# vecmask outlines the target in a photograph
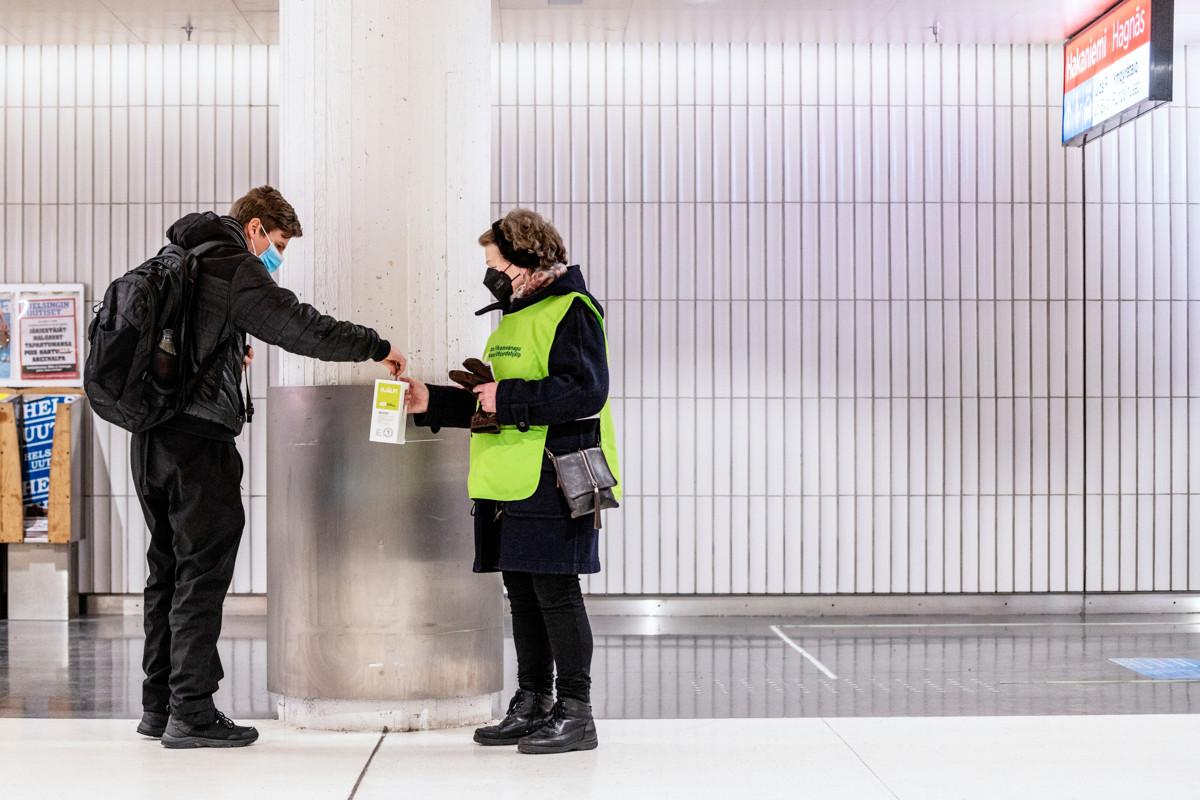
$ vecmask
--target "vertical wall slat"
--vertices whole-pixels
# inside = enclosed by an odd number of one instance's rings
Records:
[[[586,228],[590,283],[607,299],[630,502],[604,543],[609,575],[590,581],[592,592],[1007,592],[1185,588],[1200,582],[1189,517],[1192,461],[1190,350],[1197,337],[1188,238],[1200,218],[1187,204],[1200,197],[1196,113],[1177,104],[1089,148],[1087,209],[1083,202],[1084,159],[1059,145],[1061,48],[1052,46],[612,45],[607,46],[510,44],[497,49],[496,199],[500,211],[520,201],[573,218],[598,212],[610,223]],[[536,98],[518,94],[511,72],[538,63]],[[1083,254],[1085,224],[1094,249]]]
[[[0,162],[3,166],[0,263],[7,281],[83,282],[90,298],[96,298],[113,278],[162,246],[164,227],[183,213],[211,208],[224,213],[235,195],[248,188],[249,172],[237,154],[255,153],[258,161],[255,178],[268,179],[267,154],[276,151],[269,140],[278,133],[267,126],[268,47],[118,46],[0,47],[5,78],[0,113]],[[129,475],[128,434],[99,422],[90,424],[86,442],[88,534],[81,548],[81,592],[140,592],[144,586],[147,532]],[[248,525],[235,591],[265,593],[265,446],[246,447]],[[264,406],[266,381],[255,379],[254,394]],[[244,76],[252,69],[254,88],[243,92]],[[252,101],[262,116],[250,124]],[[266,366],[269,354],[260,353],[260,365]]]
[[[593,593],[1175,590],[1200,588],[1200,526],[1193,525],[1199,476],[1200,284],[1191,245],[1200,217],[1200,55],[1180,49],[1176,103],[1089,147],[1086,161],[1058,144],[1061,48],[1051,46],[609,45],[553,44],[498,45],[494,193],[497,211],[522,203],[552,212],[609,310],[615,392],[630,498],[603,536],[606,573],[588,582]],[[2,263],[6,280],[83,280],[93,293],[160,239],[165,224],[199,205],[223,210],[245,185],[275,179],[278,129],[270,47],[4,47]],[[98,424],[89,443],[91,534],[85,548],[85,591],[137,591],[145,532],[127,479],[127,436]],[[265,590],[265,447],[257,430],[246,438],[248,534],[237,590]],[[270,354],[261,354],[253,391],[264,406]],[[57,238],[30,233],[70,229],[71,254]]]

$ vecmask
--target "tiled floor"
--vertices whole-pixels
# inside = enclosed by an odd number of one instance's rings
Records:
[[[1200,762],[1193,751],[1200,734],[1200,716],[1114,716],[684,720],[613,720],[600,722],[601,747],[596,751],[558,756],[521,756],[510,748],[478,748],[463,730],[384,736],[291,731],[270,720],[261,724],[263,739],[254,747],[236,751],[169,751],[132,733],[133,721],[0,719],[0,782],[4,798],[134,798],[318,799],[419,797],[431,799],[561,797],[574,800],[654,798],[700,800],[720,798],[856,800],[1034,800],[1040,798],[1102,800],[1193,798],[1200,786]]]
[[[810,621],[746,618],[696,619],[599,617],[595,619],[594,700],[598,715],[606,719],[707,719],[716,718],[1200,713],[1200,682],[1145,681],[1110,658],[1200,656],[1200,616],[1139,616],[1135,617],[971,619],[878,619]],[[0,716],[126,718],[140,712],[141,623],[137,618],[91,618],[69,623],[0,623]],[[263,619],[229,618],[220,647],[227,674],[217,702],[235,718],[272,718],[273,712],[266,688],[266,627]],[[515,665],[510,642],[505,653],[508,688],[515,684]],[[823,673],[805,654],[826,668]]]
[[[217,702],[236,718],[261,718],[262,741],[248,750],[171,752],[133,733],[140,696],[140,619],[92,618],[66,624],[0,623],[0,798],[335,798],[526,798],[530,795],[577,798],[821,798],[926,800],[1200,798],[1200,761],[1193,752],[1200,735],[1200,681],[1147,681],[1110,658],[1182,658],[1200,656],[1200,616],[1089,618],[784,620],[754,619],[597,618],[594,674],[601,747],[595,752],[552,757],[521,756],[510,749],[478,748],[464,730],[408,734],[334,734],[286,729],[274,720],[266,687],[265,620],[230,618],[221,645],[227,675]],[[511,689],[515,669],[510,642],[506,647],[506,676]]]

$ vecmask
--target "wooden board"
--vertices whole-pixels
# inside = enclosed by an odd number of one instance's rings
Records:
[[[71,403],[58,405],[55,414],[55,427],[51,455],[48,539],[51,544],[63,544],[80,538],[81,532],[79,509],[75,505],[83,502],[79,484],[80,472],[79,434],[81,427],[81,410],[86,402],[81,399]]]
[[[7,401],[0,401],[0,543],[19,543],[23,541],[24,533],[24,516],[21,465],[20,439],[15,410],[12,403]]]

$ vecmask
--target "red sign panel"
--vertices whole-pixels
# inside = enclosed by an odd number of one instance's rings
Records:
[[[1064,55],[1064,92],[1069,92],[1101,71],[1151,40],[1151,0],[1125,0],[1071,40],[1066,47]]]

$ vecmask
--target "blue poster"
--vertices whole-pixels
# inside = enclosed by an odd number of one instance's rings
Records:
[[[56,409],[60,404],[75,401],[76,395],[45,395],[22,398],[15,406],[19,409],[22,453],[22,471],[24,504],[27,510],[33,507],[46,510],[49,500],[50,470]]]

